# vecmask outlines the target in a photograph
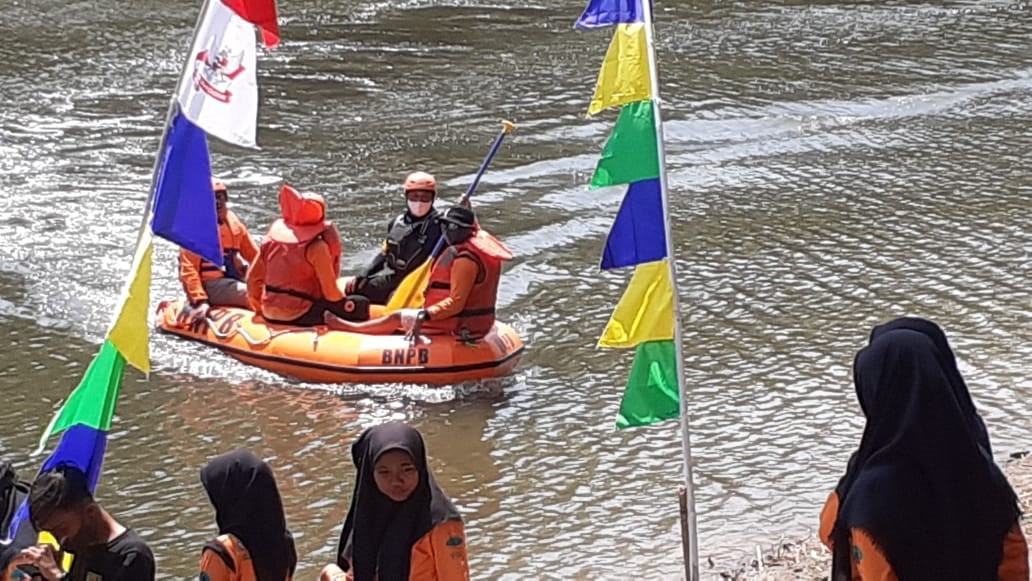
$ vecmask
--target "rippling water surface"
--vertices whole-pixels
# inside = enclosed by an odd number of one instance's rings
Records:
[[[504,276],[499,313],[525,336],[529,349],[515,377],[489,385],[454,388],[300,385],[167,336],[153,337],[153,375],[127,374],[99,494],[104,503],[147,537],[169,577],[189,577],[214,520],[198,481],[199,468],[215,454],[244,445],[273,461],[298,542],[302,580],[331,559],[353,481],[348,446],[363,428],[391,418],[408,420],[425,432],[438,476],[465,514],[476,578],[676,578],[681,568],[675,491],[681,470],[677,422],[617,433],[612,426],[632,354],[597,350],[593,346],[626,283],[626,272],[600,274],[597,257],[621,197],[618,191],[589,192],[585,185],[616,115],[583,116],[609,33],[572,30],[582,2],[280,0],[284,44],[259,56],[261,96],[259,152],[212,144],[216,172],[230,184],[235,209],[257,235],[273,220],[281,180],[325,194],[345,239],[347,270],[370,258],[390,216],[402,208],[397,184],[411,167],[431,169],[444,181],[447,199],[461,194],[504,117],[521,124],[483,182],[476,204],[482,221],[518,253]],[[1032,8],[1026,2],[657,2],[659,50],[676,247],[680,270],[702,556],[726,564],[751,555],[754,545],[809,531],[862,426],[848,368],[872,325],[903,313],[929,316],[946,326],[1000,456],[1026,447],[1032,429],[1029,264],[1032,247],[1028,155],[1032,148]],[[27,456],[56,405],[76,385],[104,333],[127,268],[163,120],[198,8],[191,2],[6,0],[0,15],[0,327],[5,355],[0,366],[0,451],[30,475],[41,459]],[[179,293],[170,244],[157,247],[153,301]]]

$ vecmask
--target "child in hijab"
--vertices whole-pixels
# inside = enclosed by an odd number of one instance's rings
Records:
[[[854,382],[860,406],[867,420],[861,442],[822,516],[822,536],[833,552],[832,581],[859,579],[937,581],[1027,580],[1029,575],[1027,546],[1019,524],[1020,512],[1015,493],[987,451],[988,437],[961,378],[942,351],[945,335],[938,341],[929,327],[915,329],[913,324],[877,327],[868,346],[858,353],[854,362]]]
[[[237,450],[217,457],[201,470],[201,481],[215,509],[219,536],[205,544],[202,554],[199,578],[203,581],[290,581],[294,572],[297,560],[293,536],[287,529],[282,503],[271,467],[247,450]]]
[[[456,507],[440,488],[428,466],[423,439],[417,430],[404,423],[390,423],[367,429],[352,446],[352,457],[357,470],[356,482],[350,506],[339,541],[337,564],[325,567],[320,580],[327,581],[350,579],[357,581],[467,581],[469,577],[464,527]]]

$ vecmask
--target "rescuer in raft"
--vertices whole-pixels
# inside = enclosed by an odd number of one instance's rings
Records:
[[[419,170],[408,175],[403,184],[404,195],[407,201],[407,210],[390,222],[382,250],[364,270],[346,282],[345,292],[350,295],[355,294],[365,296],[374,304],[386,304],[389,298],[404,278],[428,259],[441,235],[441,227],[438,221],[440,214],[433,205],[437,192],[437,183],[433,175]]]
[[[212,183],[215,197],[220,239],[223,252],[223,266],[219,267],[188,250],[181,248],[179,252],[179,277],[188,298],[179,318],[182,322],[204,319],[210,306],[227,306],[250,308],[245,280],[249,263],[253,263],[259,252],[245,225],[228,206],[228,189],[224,183],[213,178]]]
[[[481,230],[471,209],[456,205],[439,218],[447,247],[436,259],[432,267],[428,285],[424,292],[424,309],[405,308],[378,319],[360,323],[349,323],[329,312],[325,317],[325,323],[332,329],[369,334],[386,334],[411,331],[418,318],[423,321],[420,331],[430,334],[454,334],[466,339],[477,339],[487,334],[495,322],[495,306],[502,262],[513,259],[511,251],[485,231]]]
[[[321,195],[310,193],[302,193],[285,184],[279,194],[281,217],[272,224],[263,242],[257,259],[251,268],[247,278],[248,297],[252,308],[270,322],[302,326],[315,326],[323,323],[324,313],[328,312],[347,320],[368,320],[368,300],[363,297],[346,297],[337,284],[342,248],[339,232],[333,224],[325,219],[326,203]]]

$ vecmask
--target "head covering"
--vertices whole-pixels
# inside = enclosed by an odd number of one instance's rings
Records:
[[[991,458],[991,446],[985,422],[977,411],[965,382],[959,371],[954,353],[943,330],[935,323],[926,319],[915,317],[900,317],[881,325],[874,327],[869,338],[869,344],[879,337],[892,330],[907,329],[921,333],[931,339],[935,346],[938,359],[949,380],[950,386],[969,423],[969,427],[975,435],[978,442],[984,449],[987,455]],[[836,491],[841,499],[843,485],[851,476],[855,461],[855,453],[848,461],[846,473],[836,487]]]
[[[217,193],[218,191],[227,192],[228,190],[226,184],[220,180],[212,176],[211,180],[213,191]]]
[[[258,581],[281,581],[293,575],[297,560],[293,536],[286,527],[283,505],[272,471],[266,463],[247,450],[236,450],[217,457],[201,470],[200,479],[216,512],[216,520],[220,534],[231,534],[238,538],[249,551]]]
[[[968,419],[972,430],[987,453],[991,455],[992,451],[987,429],[973,402],[967,386],[959,371],[955,355],[943,330],[934,322],[919,317],[900,317],[882,325],[876,326],[872,331],[870,337],[871,343],[880,336],[890,331],[898,329],[907,329],[921,333],[930,338],[936,347],[938,358],[943,369],[946,373],[951,387],[957,400]]]
[[[440,523],[450,520],[461,520],[458,510],[438,485],[428,467],[423,438],[416,429],[404,423],[393,422],[367,429],[352,446],[352,457],[357,470],[357,477],[349,511],[341,534],[338,549],[338,564],[345,569],[350,560],[355,581],[405,581],[409,580],[411,551],[413,544]],[[393,450],[400,450],[409,454],[418,470],[419,482],[413,493],[403,502],[395,502],[379,491],[374,478],[374,465],[383,454]]]
[[[405,192],[417,190],[430,191],[436,195],[437,185],[435,177],[429,173],[421,171],[416,171],[409,174],[405,179],[403,186]]]
[[[884,330],[855,357],[854,379],[858,400],[868,419],[850,470],[840,485],[840,507],[832,535],[835,549],[832,580],[851,579],[850,529],[861,529],[871,536],[900,579],[983,580],[995,579],[1002,555],[1004,537],[1020,515],[1016,496],[1000,470],[981,447],[964,410],[955,394],[934,341],[924,333],[907,329]]]
[[[313,238],[327,228],[329,224],[325,220],[326,203],[322,196],[314,193],[301,193],[291,186],[284,184],[281,188],[279,195],[279,201],[282,217],[274,222],[269,233],[271,237],[282,242],[303,242]]]
[[[463,206],[452,206],[440,217],[440,221],[448,223],[452,223],[464,228],[468,228],[473,229],[476,225],[476,218],[474,212],[470,209]]]

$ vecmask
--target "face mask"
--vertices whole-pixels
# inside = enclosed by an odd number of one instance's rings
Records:
[[[414,217],[419,218],[423,217],[429,212],[433,205],[433,202],[421,202],[409,200],[407,203],[409,211]]]

